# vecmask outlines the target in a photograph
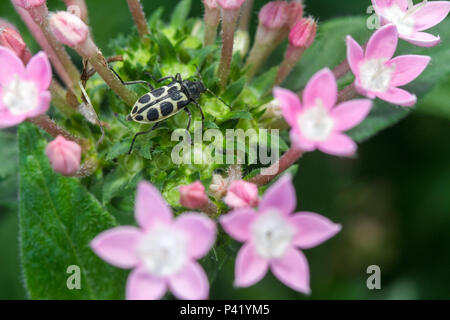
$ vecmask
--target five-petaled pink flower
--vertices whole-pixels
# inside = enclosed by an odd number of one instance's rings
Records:
[[[32,57],[26,67],[17,55],[12,51],[4,47],[0,47],[0,64],[1,68],[0,77],[0,128],[8,127],[16,125],[24,121],[25,119],[35,117],[46,112],[50,105],[51,94],[48,90],[52,77],[51,67],[48,59],[45,53],[41,52]]]
[[[197,213],[184,213],[174,219],[172,212],[156,188],[147,182],[141,182],[138,187],[136,199],[135,216],[140,228],[129,226],[120,226],[103,232],[92,241],[91,246],[95,253],[110,264],[122,268],[134,268],[127,281],[126,298],[133,300],[141,300],[160,299],[168,289],[179,299],[207,299],[209,292],[209,285],[207,275],[196,260],[204,256],[211,248],[215,240],[216,232],[215,223],[204,215]]]
[[[422,31],[426,30],[438,24],[446,18],[450,10],[450,1],[424,1],[410,7],[409,3],[413,3],[408,0],[372,0],[373,5],[376,12],[379,17],[382,24],[393,24],[397,27],[400,38],[413,44],[422,47],[431,47],[440,43],[440,37]]]
[[[303,212],[293,213],[296,207],[296,198],[295,191],[290,175],[285,175],[266,191],[259,204],[258,212],[251,208],[244,208],[236,209],[220,218],[220,222],[225,231],[232,237],[238,241],[245,242],[238,253],[235,265],[235,287],[248,287],[260,281],[270,269],[275,276],[286,285],[293,289],[306,294],[310,294],[309,273],[308,263],[303,253],[296,248],[307,249],[317,246],[330,238],[340,231],[341,226],[318,214],[310,212]]]
[[[339,156],[352,156],[356,151],[357,147],[355,142],[343,132],[352,128],[358,124],[366,117],[370,110],[372,105],[371,101],[367,99],[358,99],[345,102],[336,106],[337,96],[337,84],[335,78],[329,69],[323,69],[317,73],[310,79],[303,92],[303,105],[300,101],[297,95],[287,89],[277,88],[274,89],[274,95],[280,105],[284,117],[286,121],[292,128],[290,134],[293,145],[303,151],[311,151],[318,149],[326,153]]]
[[[355,87],[359,93],[372,99],[376,97],[396,105],[405,106],[413,106],[417,100],[416,96],[398,87],[408,84],[419,76],[427,66],[431,59],[429,56],[417,55],[405,55],[392,58],[396,50],[398,41],[398,35],[397,28],[391,24],[383,27],[376,31],[369,40],[364,54],[363,48],[350,36],[347,36],[347,58],[351,69],[355,76]]]

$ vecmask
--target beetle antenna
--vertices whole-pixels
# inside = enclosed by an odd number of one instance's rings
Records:
[[[208,88],[205,86],[206,91],[214,96],[225,105],[231,110],[233,108]],[[194,65],[197,71],[197,74],[203,84],[204,84],[204,80],[201,74],[198,66],[196,65]]]

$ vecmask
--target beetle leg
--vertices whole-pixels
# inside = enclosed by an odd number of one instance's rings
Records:
[[[136,133],[135,136],[134,136],[128,152],[128,154],[131,154],[136,138],[140,135],[146,134],[149,133],[155,129],[160,125],[160,122],[157,122],[151,129],[144,131]]]
[[[189,118],[187,127],[186,128],[186,132],[187,136],[190,141],[190,144],[194,144],[193,143],[190,136],[189,131],[191,123],[192,118],[192,114],[188,108],[186,108],[188,107],[184,108],[184,111],[188,113]]]
[[[200,105],[195,99],[191,99],[191,100],[198,108],[201,114],[202,120],[202,132],[203,132],[205,117],[202,109]]]
[[[152,91],[154,88],[149,82],[142,80],[131,81],[125,82],[119,75],[112,67],[108,65],[109,68],[121,82],[124,85],[144,84],[145,85]]]

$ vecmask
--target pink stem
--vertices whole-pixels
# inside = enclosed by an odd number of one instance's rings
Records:
[[[219,77],[221,86],[223,89],[226,85],[228,80],[233,52],[234,33],[237,20],[239,12],[239,9],[221,9],[222,17],[222,38],[223,40],[221,58],[219,68]]]
[[[142,39],[147,41],[148,43],[148,38],[145,36],[149,34],[149,30],[147,22],[140,0],[127,0],[128,5],[131,12],[139,34]]]
[[[354,84],[352,84],[339,91],[338,94],[338,98],[337,103],[340,103],[351,100],[358,97],[360,94],[357,92],[355,87]]]

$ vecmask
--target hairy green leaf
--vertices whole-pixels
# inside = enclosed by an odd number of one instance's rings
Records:
[[[98,258],[89,247],[90,241],[101,232],[116,225],[116,221],[80,183],[78,179],[63,177],[53,171],[44,152],[46,141],[37,129],[30,124],[22,124],[19,128],[20,197],[19,210],[21,252],[24,277],[29,296],[34,299],[123,299],[126,272],[113,267]],[[69,290],[67,284],[69,277],[75,273],[66,273],[70,265],[79,267],[81,278],[81,288]]]

